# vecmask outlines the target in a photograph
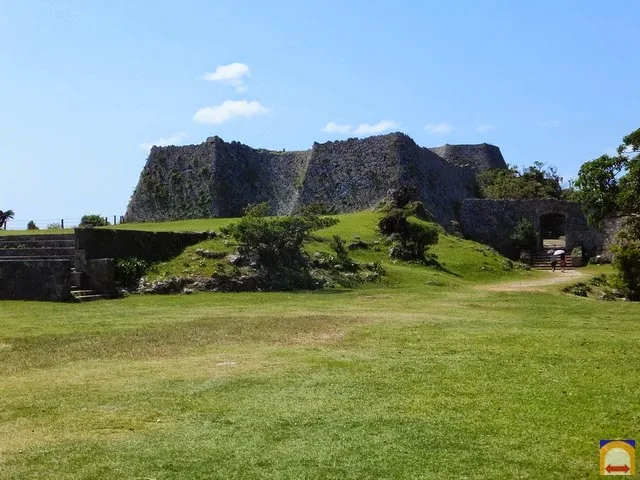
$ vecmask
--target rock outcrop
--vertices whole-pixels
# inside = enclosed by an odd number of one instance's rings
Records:
[[[367,138],[314,144],[308,151],[281,152],[255,149],[237,142],[228,143],[216,136],[199,145],[160,147],[152,148],[126,212],[126,221],[153,221],[196,218],[240,216],[247,205],[267,201],[273,214],[290,214],[301,206],[313,203],[322,203],[333,206],[338,212],[347,212],[370,208],[383,198],[389,189],[404,186],[416,187],[419,198],[442,224],[454,218],[464,199],[475,196],[475,173],[478,169],[506,166],[498,147],[484,144],[459,146],[449,145],[433,149],[421,147],[405,134],[395,133]]]

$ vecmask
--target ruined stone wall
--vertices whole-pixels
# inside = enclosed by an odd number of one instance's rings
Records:
[[[153,147],[126,212],[127,221],[152,221],[197,218],[240,216],[247,205],[268,201],[271,207],[271,214],[285,214],[291,210],[291,201],[301,185],[301,175],[308,162],[309,152],[272,152],[265,150],[257,150],[237,142],[226,143],[218,137],[211,137],[203,144],[178,147]]]
[[[510,237],[518,220],[525,218],[531,221],[538,234],[538,244],[540,244],[540,216],[555,212],[566,216],[566,250],[569,251],[577,246],[582,245],[587,256],[591,256],[601,252],[603,248],[605,237],[603,233],[589,226],[579,204],[553,199],[502,200],[468,199],[463,202],[460,214],[460,227],[463,234],[469,238],[490,245],[503,254],[512,257],[517,255],[517,251],[511,244]]]
[[[430,148],[430,150],[448,162],[458,166],[471,168],[476,171],[489,168],[508,168],[499,147],[485,143],[475,145],[452,145],[446,144],[440,147]]]
[[[440,157],[430,149],[420,147],[409,137],[400,132],[367,138],[316,144],[308,151],[280,152],[257,150],[237,142],[226,143],[218,137],[209,138],[204,144],[179,147],[153,147],[127,210],[126,221],[150,221],[195,218],[240,216],[247,205],[267,201],[271,208],[270,214],[290,214],[302,205],[319,202],[334,206],[340,213],[370,208],[386,195],[388,189],[403,186],[416,186],[420,198],[442,224],[456,217],[464,199],[474,196],[474,169],[462,167]],[[444,146],[442,153],[454,159],[472,159],[475,154],[480,155],[473,164],[478,168],[487,165],[495,166],[504,161],[497,147],[482,145],[478,146]]]

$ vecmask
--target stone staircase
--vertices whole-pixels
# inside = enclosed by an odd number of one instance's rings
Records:
[[[0,267],[8,262],[28,262],[33,265],[39,262],[67,263],[70,270],[71,282],[71,288],[70,295],[72,300],[79,301],[88,301],[109,298],[109,296],[92,291],[82,289],[82,272],[75,270],[78,264],[76,255],[75,238],[73,234],[42,234],[38,235],[15,235],[0,236]]]
[[[531,267],[535,269],[542,270],[552,270],[551,263],[552,255],[543,250],[538,252],[532,253],[531,260]],[[566,270],[574,269],[571,260],[571,254],[566,254],[566,258],[567,264]],[[555,269],[560,271],[560,263],[559,258]]]

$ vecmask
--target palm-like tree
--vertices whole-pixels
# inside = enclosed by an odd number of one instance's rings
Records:
[[[3,228],[6,230],[7,224],[8,219],[13,219],[15,214],[13,210],[9,210],[5,211],[0,210],[0,229]]]

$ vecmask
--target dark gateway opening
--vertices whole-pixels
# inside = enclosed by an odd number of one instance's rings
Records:
[[[540,216],[540,236],[541,246],[543,249],[558,248],[566,248],[566,219],[565,215],[557,213],[550,213]]]

